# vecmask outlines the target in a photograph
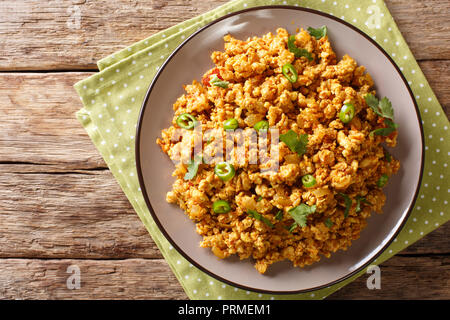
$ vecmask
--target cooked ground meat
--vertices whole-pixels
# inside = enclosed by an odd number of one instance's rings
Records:
[[[202,247],[209,247],[216,256],[223,259],[235,254],[242,259],[253,258],[258,271],[263,274],[271,263],[287,259],[301,267],[312,264],[340,249],[346,250],[358,237],[372,211],[381,213],[385,200],[379,180],[382,176],[389,177],[399,170],[399,161],[387,154],[381,143],[391,147],[396,146],[397,130],[386,136],[370,134],[374,130],[384,126],[383,118],[367,105],[364,97],[369,93],[374,94],[372,77],[347,54],[339,62],[326,35],[318,40],[303,29],[295,35],[295,45],[308,51],[312,57],[295,57],[288,47],[288,32],[280,27],[275,35],[271,33],[241,41],[229,35],[224,37],[225,51],[213,52],[211,57],[215,67],[205,73],[202,82],[195,81],[185,87],[186,93],[177,99],[173,106],[174,112],[172,126],[162,131],[162,137],[156,141],[174,161],[184,149],[184,157],[191,158],[191,143],[197,133],[191,130],[179,140],[174,137],[179,116],[188,112],[201,124],[203,130],[212,129],[222,130],[224,121],[235,118],[240,129],[251,128],[259,121],[265,120],[282,135],[291,130],[299,135],[307,135],[306,153],[294,152],[286,143],[279,141],[279,168],[277,172],[261,172],[261,164],[251,164],[247,153],[242,157],[231,157],[236,173],[230,181],[224,181],[215,174],[214,164],[199,163],[196,175],[191,179],[184,179],[190,165],[185,161],[176,165],[173,175],[176,179],[171,190],[167,194],[167,201],[178,205],[196,224],[196,231],[203,236]],[[314,209],[306,218],[305,226],[295,225],[291,211],[302,204]],[[212,141],[203,136],[202,141],[203,150],[212,154],[223,148],[222,141]],[[338,117],[345,102],[354,105],[354,116],[347,124]],[[283,73],[282,67],[289,62],[299,75],[293,84]],[[224,199],[230,206],[230,212],[216,213],[212,208],[213,202]],[[315,185],[306,188],[300,180],[306,175],[312,175],[316,181]],[[211,79],[228,83],[224,86],[211,85]]]

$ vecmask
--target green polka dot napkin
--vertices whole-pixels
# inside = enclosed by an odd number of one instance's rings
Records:
[[[189,297],[193,299],[316,299],[323,298],[349,283],[365,272],[365,270],[344,282],[310,293],[291,295],[266,295],[235,288],[214,279],[199,270],[184,259],[167,241],[154,222],[147,208],[139,187],[134,156],[135,134],[137,119],[147,89],[158,69],[168,56],[184,39],[204,25],[228,13],[259,5],[292,5],[316,9],[340,18],[354,25],[377,41],[391,56],[399,66],[410,84],[419,106],[424,125],[426,148],[426,160],[423,180],[418,199],[412,214],[401,232],[388,249],[374,263],[381,263],[447,221],[449,217],[447,207],[450,190],[448,168],[450,149],[449,122],[383,1],[379,0],[296,0],[275,1],[233,0],[214,10],[179,24],[132,45],[98,62],[100,72],[76,84],[75,88],[81,98],[84,107],[77,113],[77,117],[104,158],[108,166],[146,227]]]

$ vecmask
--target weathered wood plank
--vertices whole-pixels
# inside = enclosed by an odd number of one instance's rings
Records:
[[[86,1],[52,0],[43,2],[38,0],[17,1],[13,0],[4,0],[0,5],[0,50],[3,54],[0,58],[0,70],[10,70],[93,69],[100,58],[162,30],[224,4],[228,0],[198,1],[130,1],[126,0],[114,1],[101,0],[95,1]],[[448,1],[436,0],[421,1],[417,0],[386,0],[387,4],[417,59],[450,59],[450,34],[449,14],[450,6]]]
[[[408,0],[384,0],[415,57],[420,60],[427,59],[450,59],[450,2],[439,0],[430,0],[424,1],[416,0],[412,1]]]
[[[426,77],[432,89],[436,95],[443,108],[446,115],[450,120],[450,87],[448,84],[447,80],[443,80],[449,72],[450,68],[450,60],[443,60],[441,61],[425,61],[419,62],[419,65]]]
[[[120,188],[108,170],[90,171],[83,170],[65,172],[53,166],[13,165],[0,165],[0,199],[1,203],[0,220],[0,258],[76,258],[99,259],[150,258],[162,258],[161,254],[137,216]],[[406,250],[401,254],[450,254],[450,224],[446,224]],[[49,172],[39,171],[45,169],[50,167]]]
[[[0,73],[0,114],[3,119],[0,123],[0,162],[22,162],[38,164],[56,164],[65,169],[84,169],[105,167],[104,161],[75,117],[75,112],[81,107],[81,103],[73,87],[74,83],[90,75],[91,73],[80,72],[76,73]],[[420,65],[449,117],[450,115],[450,90],[448,85],[450,78],[448,71],[450,66],[450,61],[423,61]]]
[[[0,162],[23,162],[39,164],[57,164],[74,168],[90,168],[105,167],[105,163],[75,116],[75,112],[82,107],[80,100],[73,88],[73,84],[92,73],[29,73],[25,74],[9,73],[2,73],[0,77],[0,114],[3,119],[0,123]]]
[[[444,300],[450,298],[450,257],[446,256],[416,257],[415,258],[395,256],[381,265],[381,290],[367,290],[367,279],[369,275],[361,277],[328,297],[328,299],[403,299],[407,300],[416,299],[440,299]]]
[[[0,299],[186,299],[187,297],[165,261],[157,259],[94,260],[63,259],[59,260],[19,259],[0,259]],[[369,290],[366,286],[367,276],[363,276],[347,286],[330,296],[330,299],[449,299],[450,260],[448,256],[414,258],[404,257],[394,257],[381,266],[381,290]],[[66,284],[69,274],[66,269],[72,265],[77,265],[80,270],[80,289],[69,290]]]
[[[186,295],[165,261],[161,259],[93,260],[64,259],[60,260],[18,259],[0,259],[0,299],[187,299]],[[67,280],[71,273],[67,273],[67,268],[72,265],[78,266],[80,273],[80,289],[67,289]]]
[[[118,185],[109,171],[90,171],[86,174],[68,173],[64,174],[46,173],[14,173],[18,166],[10,165],[0,165],[0,231],[0,257],[72,258],[113,259],[134,257],[155,258],[162,258],[159,251]]]

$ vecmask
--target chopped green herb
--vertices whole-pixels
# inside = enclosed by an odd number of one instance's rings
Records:
[[[329,229],[330,228],[332,227],[334,223],[333,222],[330,218],[328,218],[324,221],[325,227],[326,225]]]
[[[321,38],[326,36],[327,34],[327,28],[324,24],[324,26],[317,28],[308,27],[307,29],[310,35],[314,37],[318,40]]]
[[[339,193],[340,196],[344,198],[345,208],[344,217],[348,217],[348,215],[350,211],[352,205],[352,201],[351,198],[347,195],[343,193]]]
[[[397,130],[398,126],[398,125],[389,119],[385,118],[384,121],[384,123],[388,126],[384,128],[380,128],[376,129],[371,132],[370,133],[371,136],[375,135],[388,136],[392,133]]]
[[[356,199],[356,211],[357,213],[361,211],[361,203],[365,203],[370,205],[370,204],[364,197],[360,196],[356,196],[355,201]]]
[[[293,223],[289,226],[285,226],[285,229],[289,231],[291,233],[297,228],[298,224],[295,222]]]
[[[306,134],[297,135],[293,130],[289,130],[288,132],[279,136],[279,140],[283,142],[288,146],[290,150],[299,154],[300,156],[306,153],[306,148],[308,141],[308,135]]]
[[[307,218],[308,215],[314,213],[316,210],[316,205],[309,206],[305,204],[300,204],[300,205],[293,208],[288,211],[288,212],[298,225],[302,227],[306,226]]]
[[[372,109],[376,114],[384,118],[388,118],[389,119],[394,120],[394,111],[391,103],[387,97],[382,98],[380,102],[373,94],[368,94],[364,97],[366,102]]]
[[[380,101],[379,108],[381,112],[383,115],[383,117],[388,118],[392,120],[394,120],[394,111],[392,105],[390,101],[387,97],[383,97]]]
[[[248,210],[247,213],[248,215],[257,220],[259,220],[266,224],[268,226],[272,228],[274,227],[274,226],[269,219],[268,219],[254,210]]]
[[[295,37],[296,36],[292,35],[288,37],[288,50],[293,53],[296,58],[304,57],[311,61],[313,60],[313,58],[310,52],[307,50],[303,48],[298,48],[295,44]]]
[[[214,74],[210,79],[210,84],[218,87],[225,88],[225,89],[228,88],[229,82],[224,80],[222,80],[216,75],[218,74]]]
[[[264,198],[261,196],[259,196],[256,201],[258,202],[262,200]]]
[[[387,174],[383,174],[379,179],[376,184],[377,184],[377,186],[381,188],[385,186],[388,181],[389,177]]]
[[[185,173],[184,180],[191,180],[196,176],[198,169],[199,166],[202,162],[202,157],[200,156],[195,156],[194,159],[191,159],[187,166],[188,173],[187,171],[186,175]]]
[[[386,160],[389,164],[392,160],[392,157],[388,151],[384,149],[384,155],[386,159]]]
[[[378,110],[379,100],[374,95],[369,93],[370,94],[365,95],[365,97],[364,98],[367,104],[370,107],[374,110],[374,112],[378,114]]]
[[[279,210],[275,216],[275,218],[277,221],[281,221],[283,218],[283,211],[281,210]]]

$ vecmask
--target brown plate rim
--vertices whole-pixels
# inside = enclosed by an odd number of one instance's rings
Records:
[[[386,250],[402,229],[411,214],[419,193],[424,169],[425,148],[424,134],[420,112],[412,91],[406,79],[398,66],[384,49],[368,35],[353,25],[332,15],[313,9],[287,5],[267,5],[248,8],[227,14],[209,23],[195,32],[184,40],[170,55],[160,68],[151,83],[148,89],[141,108],[136,129],[135,154],[137,173],[142,194],[149,210],[155,222],[160,230],[173,247],[187,260],[193,265],[210,276],[218,280],[241,289],[266,294],[301,294],[326,288],[350,278],[363,270],[374,261]],[[140,158],[141,153],[140,146],[142,122],[148,101],[153,88],[161,73],[170,61],[184,45],[197,35],[217,23],[227,18],[247,12],[268,9],[286,9],[295,10],[317,14],[334,20],[339,23],[343,24],[357,32],[369,41],[380,51],[385,55],[388,60],[394,67],[406,86],[414,105],[419,124],[421,135],[421,147],[422,145],[420,172],[419,178],[413,200],[402,222],[395,232],[384,246],[375,254],[373,258],[357,269],[338,279],[323,285],[306,289],[287,291],[273,291],[249,287],[223,278],[196,262],[176,244],[166,231],[162,225],[154,211],[147,194],[143,177]]]

